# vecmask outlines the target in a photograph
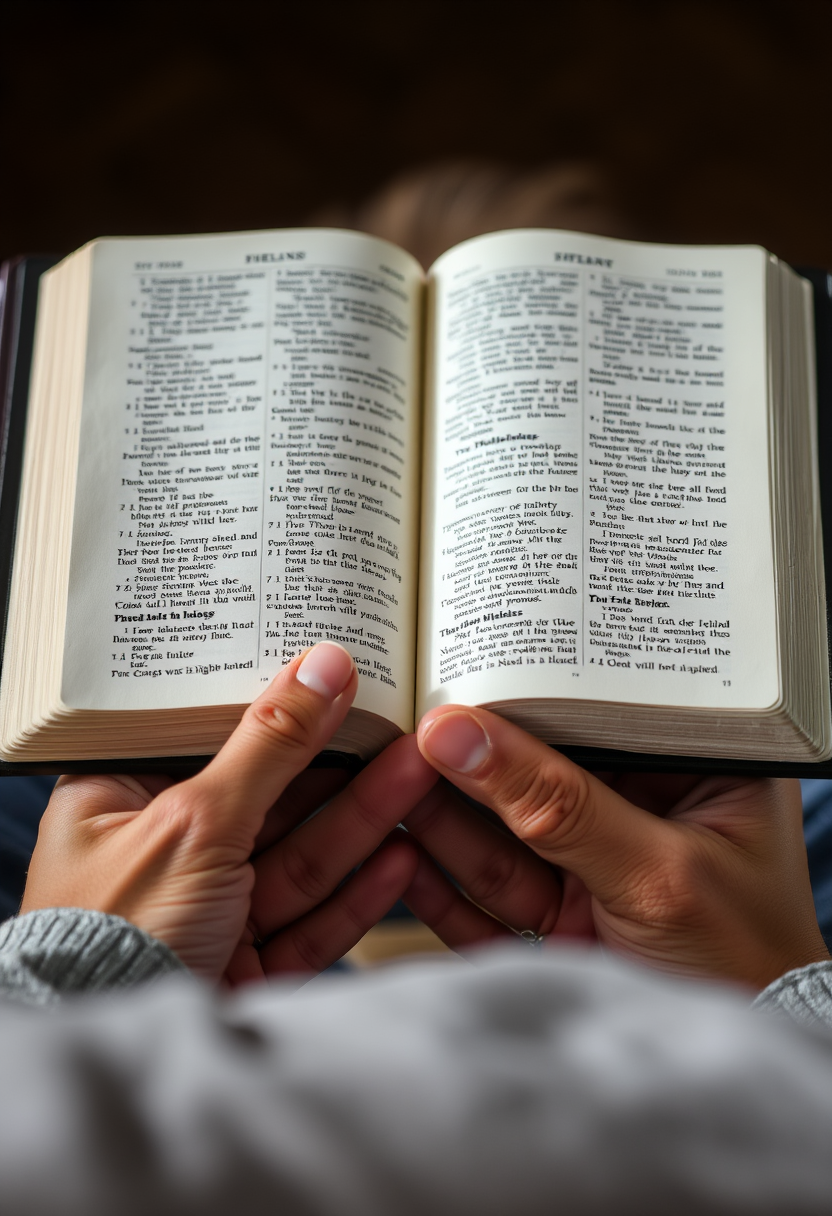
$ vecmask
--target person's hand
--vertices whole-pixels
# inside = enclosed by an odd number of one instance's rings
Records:
[[[424,757],[463,793],[494,811],[499,818],[492,824],[443,785],[435,787],[403,823],[424,848],[417,873],[404,898],[413,911],[455,950],[525,930],[553,939],[590,939],[656,967],[678,973],[727,978],[762,987],[791,968],[829,957],[815,917],[802,832],[800,791],[797,781],[720,778],[627,776],[600,780],[501,718],[484,710],[447,706],[427,713],[418,727],[418,743]],[[431,857],[453,876],[468,898],[446,881]]]
[[[236,983],[278,973],[320,970],[339,958],[386,912],[407,886],[417,866],[415,847],[399,834],[376,852],[406,813],[438,780],[435,771],[420,757],[411,737],[397,741],[338,794],[344,774],[305,769],[342,722],[358,688],[354,666],[347,652],[333,643],[322,643],[286,666],[246,714],[223,748],[201,773],[175,786],[162,777],[62,777],[44,816],[28,877],[21,912],[47,907],[80,907],[120,915],[169,945],[189,968],[204,977]],[[334,799],[312,819],[306,818],[332,794]]]

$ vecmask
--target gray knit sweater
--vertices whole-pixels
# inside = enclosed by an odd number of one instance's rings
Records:
[[[0,997],[31,1005],[53,1005],[69,994],[130,988],[185,968],[166,945],[121,918],[87,910],[58,908],[41,910],[8,920],[0,926]]]
[[[224,997],[196,983],[166,947],[120,919],[60,908],[29,914],[0,927],[0,1212],[5,1216],[272,1216],[552,1216],[826,1214],[832,1206],[832,962],[784,975],[749,1007],[746,994],[726,987],[673,980],[589,950],[531,951],[523,944],[463,961],[410,963],[359,976],[323,977],[304,987],[264,984]]]
[[[59,908],[42,910],[8,920],[0,926],[0,998],[33,1005],[53,1005],[69,994],[89,993],[134,987],[186,968],[166,945],[119,917],[85,910]],[[753,1003],[753,1009],[782,1013],[801,1023],[818,1023],[832,1028],[832,962],[822,962],[789,972],[766,988]]]

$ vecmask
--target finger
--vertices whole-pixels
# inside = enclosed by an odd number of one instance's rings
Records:
[[[467,794],[491,807],[520,839],[547,860],[577,874],[593,894],[607,904],[621,897],[629,902],[641,875],[665,864],[668,850],[679,833],[679,825],[668,823],[636,807],[591,775],[514,725],[485,710],[448,706],[429,712],[421,721],[417,737],[422,754],[444,775]]]
[[[418,867],[409,886],[402,895],[402,899],[415,916],[425,924],[451,949],[459,950],[476,945],[515,937],[514,933],[469,900],[450,883],[424,851],[420,849]]]
[[[289,832],[316,810],[334,797],[349,781],[350,773],[343,769],[308,769],[290,782],[276,803],[267,813],[264,823],[255,841],[255,852],[259,853],[285,837]]]
[[[205,807],[212,830],[221,836],[230,829],[248,840],[250,847],[263,822],[265,814],[291,780],[301,772],[329,740],[348,712],[357,688],[357,675],[351,657],[340,645],[324,641],[283,667],[266,692],[248,707],[240,723],[221,750],[203,771],[179,788],[191,807]]]
[[[563,887],[562,901],[557,923],[552,932],[552,936],[574,940],[589,941],[598,941],[593,912],[592,897],[584,883],[575,875],[564,871],[562,875]]]
[[[493,826],[465,804],[444,783],[435,787],[406,818],[404,825],[443,868],[451,874],[472,901],[504,923],[518,930],[531,929],[540,934],[549,934],[557,921],[561,898],[560,878],[552,867],[514,837]]]
[[[223,979],[227,987],[232,988],[264,980],[263,969],[258,950],[254,944],[240,942],[234,951],[224,974]]]
[[[413,736],[405,736],[392,744],[351,782],[328,806],[282,841],[255,859],[256,884],[252,895],[251,916],[261,938],[300,917],[331,894],[346,876],[376,849],[438,779],[435,771],[420,755]]]
[[[409,884],[418,864],[416,850],[410,842],[399,837],[373,855],[360,870],[327,901],[280,932],[259,953],[265,974],[319,972],[337,961],[368,932],[400,897]]]

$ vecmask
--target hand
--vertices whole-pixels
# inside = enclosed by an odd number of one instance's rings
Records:
[[[404,820],[407,830],[425,846],[419,868],[405,898],[411,909],[454,949],[507,935],[506,926],[555,938],[589,938],[668,972],[733,979],[761,988],[789,969],[829,957],[815,917],[802,832],[800,792],[797,781],[720,778],[625,776],[601,781],[511,724],[485,710],[448,706],[429,712],[419,725],[418,740],[423,756],[464,793],[497,813],[492,824],[440,785]],[[470,898],[466,899],[441,875],[428,854],[450,872]]]
[[[120,915],[168,944],[188,967],[204,977],[237,983],[283,972],[320,970],[343,955],[386,912],[407,886],[419,862],[414,847],[400,834],[375,853],[407,812],[436,783],[437,774],[420,756],[411,737],[397,741],[340,792],[345,775],[321,770],[303,771],[343,721],[358,686],[350,655],[334,643],[322,643],[286,666],[246,714],[214,760],[195,777],[176,785],[162,777],[62,777],[44,815],[28,878],[21,911],[47,907],[81,907]],[[319,814],[305,822],[313,810],[334,793],[334,798]],[[340,885],[356,866],[362,866],[344,885]]]

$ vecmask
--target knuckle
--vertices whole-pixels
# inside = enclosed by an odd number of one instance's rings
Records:
[[[360,829],[365,829],[375,834],[382,828],[387,827],[387,820],[389,816],[389,809],[386,804],[369,800],[362,791],[359,783],[356,783],[345,790],[345,797],[349,800],[352,825],[353,830]]]
[[[287,847],[283,856],[283,869],[286,882],[305,902],[316,904],[331,893],[331,884],[328,873],[319,859],[313,854],[306,853],[300,847]]]
[[[159,795],[153,806],[153,821],[155,832],[164,836],[171,841],[180,840],[193,833],[194,826],[210,819],[211,801],[200,785],[187,782]]]
[[[350,940],[357,941],[361,939],[370,927],[362,918],[359,904],[357,903],[355,891],[351,890],[352,884],[347,884],[344,897],[338,909],[340,923],[340,931],[349,935]]]
[[[286,752],[292,753],[306,749],[315,733],[315,720],[312,714],[294,702],[283,699],[278,702],[262,699],[253,703],[246,712],[244,720],[247,728],[266,738],[275,746]]]
[[[446,803],[447,791],[440,786],[435,786],[418,804],[406,814],[406,824],[408,831],[412,831],[417,837],[430,837],[436,829],[443,825],[445,818],[444,812]]]
[[[558,768],[547,771],[541,766],[531,770],[515,770],[514,777],[507,794],[518,836],[537,846],[555,846],[568,848],[572,840],[585,832],[587,812],[591,804],[589,784],[585,775],[580,769],[571,767],[564,771]]]
[[[289,931],[294,951],[301,964],[299,969],[320,972],[328,965],[329,960],[324,950],[304,925],[295,925]]]
[[[517,859],[512,853],[501,845],[491,851],[478,862],[478,867],[475,881],[470,886],[469,893],[476,902],[486,905],[504,895],[515,886],[518,872]]]

